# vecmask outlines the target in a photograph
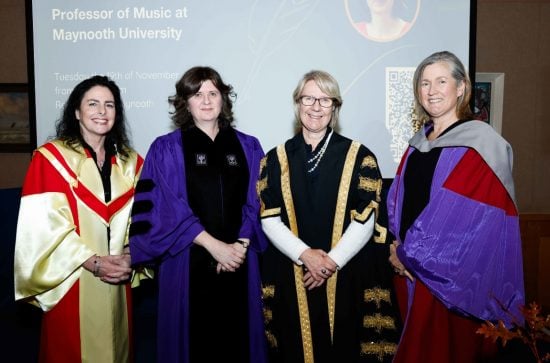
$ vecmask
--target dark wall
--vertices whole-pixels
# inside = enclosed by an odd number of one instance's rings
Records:
[[[5,344],[5,348],[1,349],[2,361],[9,362],[36,362],[38,352],[40,325],[41,311],[27,303],[15,303],[14,299],[13,278],[13,261],[16,231],[16,225],[19,207],[20,195],[20,188],[0,189],[0,241],[0,327],[4,333],[0,344]]]

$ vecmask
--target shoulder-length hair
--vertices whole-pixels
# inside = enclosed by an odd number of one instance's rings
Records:
[[[418,128],[430,120],[430,116],[426,111],[421,104],[420,85],[422,76],[425,68],[430,65],[440,62],[444,62],[449,66],[452,76],[456,82],[457,86],[462,82],[465,86],[463,94],[458,98],[456,108],[456,113],[459,119],[467,119],[472,117],[472,113],[469,104],[472,91],[472,85],[468,74],[464,66],[457,56],[448,51],[441,51],[433,54],[424,59],[417,67],[413,79],[413,87],[415,100],[414,105],[414,122]]]
[[[61,117],[56,123],[56,137],[61,140],[69,147],[75,150],[85,142],[82,135],[79,121],[76,117],[76,111],[80,109],[84,96],[92,87],[99,86],[109,89],[114,98],[115,108],[115,120],[112,129],[107,133],[105,141],[106,145],[113,146],[120,155],[127,157],[130,149],[130,143],[127,134],[124,107],[121,97],[119,88],[114,81],[105,76],[96,75],[82,81],[75,86],[64,106]]]
[[[329,96],[333,101],[331,120],[330,125],[333,129],[338,126],[339,114],[343,101],[340,92],[339,86],[335,78],[327,72],[319,70],[312,70],[305,74],[299,82],[293,93],[294,109],[294,117],[295,127],[298,131],[301,127],[300,111],[301,99],[303,89],[308,81],[314,81],[321,91]]]
[[[194,126],[194,121],[192,116],[188,109],[188,101],[190,97],[198,92],[204,82],[210,80],[219,91],[222,97],[222,109],[218,119],[218,126],[221,128],[229,127],[234,120],[233,109],[233,100],[237,97],[233,91],[233,87],[229,84],[224,83],[219,73],[211,67],[197,66],[188,70],[175,85],[176,90],[176,94],[168,98],[169,103],[173,106],[174,109],[171,113],[171,118],[175,125],[180,128],[185,130]]]

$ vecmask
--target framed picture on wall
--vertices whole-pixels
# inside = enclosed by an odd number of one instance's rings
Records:
[[[474,118],[488,123],[500,134],[502,130],[503,95],[504,83],[504,73],[489,73],[477,72],[475,82],[473,93],[474,101]]]
[[[30,150],[30,131],[29,112],[28,89],[28,85],[20,83],[0,83],[0,152],[25,152]]]

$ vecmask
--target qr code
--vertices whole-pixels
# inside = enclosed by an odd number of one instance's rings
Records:
[[[386,127],[391,136],[390,149],[395,162],[399,162],[408,145],[408,140],[413,136],[413,122],[414,98],[412,84],[415,67],[386,67]]]

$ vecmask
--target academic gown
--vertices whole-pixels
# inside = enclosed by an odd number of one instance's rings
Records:
[[[524,302],[522,255],[518,214],[514,199],[512,173],[512,152],[509,144],[488,125],[478,120],[460,123],[431,142],[427,138],[429,124],[413,137],[400,165],[388,195],[388,210],[391,232],[397,236],[404,235],[404,239],[398,237],[402,245],[397,248],[398,257],[415,278],[414,282],[408,281],[408,301],[407,318],[395,362],[471,362],[491,353],[475,330],[485,320],[496,322],[501,319],[507,326],[511,326],[511,313],[522,320],[519,308]],[[428,202],[405,232],[401,231],[407,166],[412,153],[429,153],[441,149],[433,174]]]
[[[15,300],[23,299],[38,306],[44,311],[41,339],[40,360],[44,362],[126,362],[130,360],[131,320],[129,284],[114,285],[102,282],[90,272],[83,268],[82,264],[93,255],[120,255],[127,240],[127,233],[135,184],[144,160],[132,150],[124,159],[119,154],[104,162],[111,163],[110,186],[110,201],[106,202],[103,184],[96,164],[90,152],[79,146],[74,150],[56,140],[44,145],[35,151],[23,187],[15,250]]]
[[[393,309],[387,258],[386,230],[379,215],[382,181],[375,156],[365,147],[334,132],[317,168],[308,176],[306,162],[309,156],[301,133],[282,145],[270,151],[265,159],[258,188],[262,199],[262,218],[280,217],[289,229],[311,248],[329,251],[336,245],[352,219],[364,224],[373,214],[376,222],[374,235],[368,244],[320,287],[307,292],[302,283],[303,269],[271,245],[264,257],[263,279],[266,326],[272,362],[330,362],[389,361],[395,352],[398,328]]]
[[[138,184],[130,234],[130,248],[134,264],[151,263],[158,264],[159,276],[158,324],[157,355],[159,362],[189,362],[189,345],[191,340],[190,321],[191,310],[189,304],[191,251],[194,244],[193,239],[205,229],[191,208],[189,202],[181,129],[155,139],[151,146],[146,158],[141,178]],[[259,255],[268,245],[259,223],[259,200],[256,193],[256,183],[259,173],[259,167],[263,152],[257,139],[234,130],[246,156],[249,179],[246,194],[246,202],[242,207],[242,221],[238,235],[251,241],[246,258],[247,269],[249,356],[251,362],[264,362],[266,358],[266,345],[262,317],[261,290],[259,271]],[[239,334],[239,327],[223,327],[223,334]],[[211,349],[217,349],[217,341],[211,341]],[[231,361],[232,357],[228,356],[226,361]]]

